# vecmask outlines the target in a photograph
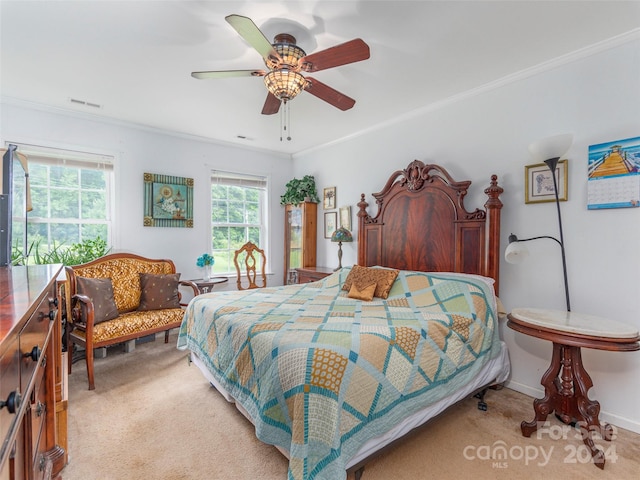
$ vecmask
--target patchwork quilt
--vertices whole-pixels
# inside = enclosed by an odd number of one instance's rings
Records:
[[[408,416],[462,387],[499,349],[496,300],[489,278],[450,273],[400,272],[386,300],[375,298],[369,302],[351,299],[341,287],[350,269],[344,268],[319,282],[234,292],[212,293],[195,297],[188,306],[179,333],[178,348],[191,350],[198,355],[221,385],[245,408],[255,425],[258,439],[289,451],[289,480],[346,479],[345,465],[367,440],[385,432]]]

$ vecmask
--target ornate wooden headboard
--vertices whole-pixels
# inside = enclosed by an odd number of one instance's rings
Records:
[[[504,191],[497,183],[497,176],[492,174],[490,184],[484,191],[488,198],[484,208],[468,212],[463,203],[471,181],[455,182],[443,167],[414,160],[405,169],[393,172],[381,192],[373,194],[378,206],[378,213],[373,217],[366,212],[368,205],[364,192],[358,205],[358,264],[362,266],[377,265],[406,270],[429,271],[445,271],[478,274],[494,278],[496,295],[499,290],[500,230],[500,216],[502,204],[498,196]]]

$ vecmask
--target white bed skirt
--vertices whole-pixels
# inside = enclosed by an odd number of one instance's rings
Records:
[[[346,465],[347,470],[361,462],[394,441],[404,436],[412,430],[422,425],[439,414],[452,405],[475,392],[484,386],[494,383],[502,383],[508,378],[510,371],[510,363],[506,344],[501,341],[501,349],[498,355],[486,363],[474,379],[454,393],[430,405],[410,416],[387,432],[366,442]],[[191,352],[191,360],[202,372],[205,377],[224,397],[229,402],[235,404],[237,409],[248,419],[252,421],[245,409],[233,399],[208,370],[205,365],[194,352]],[[288,458],[288,452],[282,448],[276,447],[284,455]]]

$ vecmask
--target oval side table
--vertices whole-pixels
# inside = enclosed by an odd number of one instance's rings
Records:
[[[640,336],[638,330],[626,324],[605,318],[573,312],[530,308],[517,308],[507,315],[508,320],[507,324],[511,329],[530,336],[551,341],[553,345],[551,364],[542,377],[541,382],[545,390],[545,398],[533,400],[535,416],[531,422],[521,422],[521,429],[523,436],[530,437],[546,419],[548,415],[555,411],[556,417],[566,424],[574,423],[580,427],[584,443],[589,449],[596,466],[603,469],[605,462],[604,452],[595,446],[592,436],[593,431],[599,432],[604,440],[611,441],[614,432],[610,425],[601,426],[599,419],[600,405],[598,401],[588,399],[588,391],[593,385],[592,380],[584,368],[581,357],[581,348],[589,348],[612,351],[633,351],[640,350]]]

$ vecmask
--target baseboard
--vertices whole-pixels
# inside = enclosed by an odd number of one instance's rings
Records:
[[[620,428],[636,433],[640,434],[640,423],[632,420],[609,412],[603,409],[601,404],[600,418],[601,422],[608,423]],[[505,387],[506,387],[534,398],[544,398],[544,390],[540,388],[531,388],[530,386],[511,380],[505,383]],[[529,418],[524,418],[521,420],[532,420]],[[533,408],[531,413],[533,416]]]

